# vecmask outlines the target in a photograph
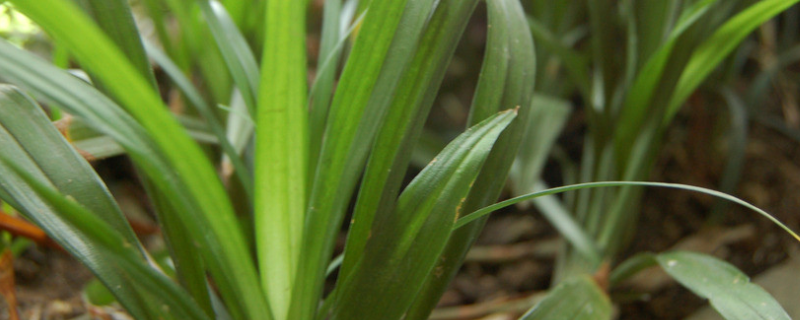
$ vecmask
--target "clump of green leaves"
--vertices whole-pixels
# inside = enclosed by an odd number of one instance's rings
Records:
[[[87,266],[136,319],[426,319],[479,233],[499,195],[522,145],[542,143],[533,151],[523,152],[513,172],[529,177],[514,180],[521,193],[528,193],[559,127],[540,128],[550,114],[550,103],[535,102],[536,59],[533,38],[548,34],[527,18],[519,0],[485,0],[489,22],[486,52],[469,117],[469,128],[447,145],[406,187],[403,180],[451,57],[479,0],[325,1],[320,52],[314,82],[309,85],[306,44],[308,1],[143,0],[141,9],[152,24],[160,47],[139,33],[126,0],[10,0],[15,7],[40,26],[89,75],[87,82],[4,41],[0,41],[0,73],[11,85],[0,86],[0,196],[51,235],[60,244]],[[665,67],[674,52],[686,54],[686,70],[672,86],[676,98],[659,113],[668,116],[699,83],[693,76],[705,77],[735,45],[713,51],[714,44],[743,37],[760,22],[780,12],[787,2],[763,1],[744,10],[687,53],[671,49],[714,2],[700,1],[688,8],[648,63],[632,70],[644,75],[631,82],[652,92],[620,100],[628,87],[616,88],[606,66],[597,76],[607,81],[577,83],[600,111],[593,126],[638,122],[643,109],[655,100],[660,77],[649,71],[672,72]],[[103,183],[77,150],[78,142],[102,155],[124,152],[133,160],[154,207],[176,271],[175,280],[162,271],[139,242]],[[570,308],[595,308],[594,319],[610,317],[610,302],[604,290],[583,274],[562,283],[523,319],[559,318],[558,302],[579,292],[580,296]],[[620,135],[603,135],[588,157],[616,164],[639,161],[634,151],[655,152],[656,144],[607,150],[603,146],[630,144],[621,128]],[[333,258],[334,244],[353,198],[355,205],[334,291],[326,294],[323,289]],[[67,131],[83,132],[80,141],[70,141],[57,131],[37,103],[59,107],[80,120]],[[588,243],[590,228],[565,215],[552,214],[568,240]],[[192,107],[179,116],[170,112],[158,92],[163,85],[181,93],[172,103]],[[707,259],[679,253],[653,258],[690,264]],[[610,247],[582,246],[597,263]],[[156,83],[150,59],[168,75],[170,84]],[[609,1],[592,4],[592,22],[608,9]],[[598,39],[597,62],[612,58]],[[650,138],[665,125],[663,116],[654,123]],[[772,303],[755,313],[783,311]],[[569,57],[575,55],[557,43],[548,43]],[[646,165],[623,165],[639,175]],[[589,171],[585,181],[619,177],[595,176]],[[555,108],[557,120],[565,118],[564,108]],[[626,101],[622,113],[613,101]]]

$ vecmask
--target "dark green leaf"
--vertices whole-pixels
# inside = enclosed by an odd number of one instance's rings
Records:
[[[480,172],[471,191],[462,208],[463,212],[472,211],[496,201],[505,185],[507,177],[520,145],[530,114],[530,108],[535,78],[535,60],[533,42],[521,5],[518,0],[496,0],[488,2],[490,32],[487,47],[487,52],[481,70],[481,74],[470,112],[469,121],[474,124],[506,108],[519,108],[519,117],[499,137]],[[463,229],[454,232],[435,268],[436,272],[430,274],[416,301],[409,312],[408,319],[426,319],[458,269],[466,254],[482,229],[486,220],[481,220]]]
[[[414,300],[425,279],[430,272],[437,273],[434,268],[449,237],[447,230],[460,214],[467,195],[493,145],[500,134],[516,116],[516,111],[509,110],[492,117],[470,129],[450,143],[409,185],[401,195],[394,214],[377,216],[371,236],[364,249],[363,255],[347,278],[341,282],[332,319],[400,319]]]
[[[343,277],[347,276],[356,262],[361,258],[361,254],[371,232],[376,216],[392,214],[411,156],[409,151],[417,141],[422,129],[457,43],[477,2],[473,1],[448,1],[440,2],[428,22],[413,58],[391,99],[388,115],[376,138],[376,142],[369,159],[362,183],[348,236],[342,268]],[[420,18],[428,16],[420,13]]]
[[[334,96],[323,137],[323,141],[310,194],[296,287],[293,293],[290,319],[311,319],[321,296],[324,276],[345,211],[357,182],[374,138],[387,113],[390,100],[399,80],[398,76],[408,64],[420,36],[418,23],[404,24],[400,21],[419,21],[418,15],[427,19],[424,10],[430,11],[427,0],[418,8],[406,11],[408,0],[380,1],[372,3],[363,20]]]

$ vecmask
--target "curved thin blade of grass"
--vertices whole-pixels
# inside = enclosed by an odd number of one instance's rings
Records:
[[[335,240],[354,189],[376,133],[386,115],[391,95],[398,81],[398,76],[411,58],[411,54],[401,54],[415,47],[419,36],[401,24],[408,0],[380,1],[372,3],[364,18],[340,80],[332,103],[315,172],[306,215],[306,223],[296,285],[293,295],[290,318],[302,320],[312,319],[321,296],[325,270],[332,253]],[[389,50],[391,46],[399,50]]]
[[[419,137],[451,58],[477,1],[448,1],[441,1],[426,24],[427,12],[419,15],[417,23],[420,28],[426,26],[412,60],[392,97],[387,117],[378,134],[364,174],[345,247],[345,260],[342,266],[340,279],[345,279],[359,259],[375,225],[376,216],[391,215],[412,155],[411,150]],[[431,3],[424,5],[430,7]]]
[[[233,146],[227,136],[227,133],[212,109],[205,101],[201,94],[195,88],[192,83],[172,60],[157,48],[145,40],[144,45],[149,56],[158,64],[187,98],[191,104],[206,121],[209,127],[216,138],[226,156],[244,187],[248,199],[252,199],[253,189],[253,180],[240,155],[240,151]]]
[[[34,161],[40,172],[58,189],[66,195],[70,196],[90,210],[99,214],[100,218],[120,234],[125,240],[144,252],[135,234],[103,182],[86,160],[76,152],[56,129],[39,106],[26,95],[14,87],[0,84],[0,125],[11,135],[7,138],[14,139]]]
[[[22,207],[17,208],[40,220],[50,221],[42,225],[53,238],[62,245],[89,267],[124,306],[138,319],[209,319],[186,293],[162,273],[146,264],[137,250],[116,231],[94,214],[78,204],[71,198],[62,194],[43,183],[41,179],[28,172],[22,164],[14,162],[4,154],[0,158],[0,170],[4,171],[4,185],[8,180],[16,182],[11,186],[7,184],[3,186]]]
[[[768,20],[799,2],[800,0],[763,0],[752,5],[729,20],[697,48],[682,75],[667,109],[667,114],[663,122],[668,124],[679,108],[689,96],[726,57],[756,28]]]
[[[150,154],[146,153],[134,158],[148,176],[156,182],[159,190],[168,194],[180,207],[176,212],[180,213],[182,222],[193,226],[189,228],[202,248],[210,269],[234,317],[242,318],[246,314],[253,318],[262,318],[268,315],[268,306],[264,303],[263,294],[258,286],[256,271],[241,230],[230,202],[214,169],[197,144],[192,141],[163,104],[158,95],[133,68],[122,54],[104,35],[71,1],[59,0],[13,1],[17,8],[49,32],[55,40],[69,47],[78,61],[102,80],[114,97],[139,121],[158,152]],[[29,68],[38,66],[15,66],[6,64],[6,69],[16,69],[18,81],[29,81],[34,86],[61,86],[48,79],[43,79]],[[148,162],[148,158],[162,154],[164,162],[158,167]],[[99,108],[79,100],[72,102],[85,107]],[[17,60],[25,54],[11,53]],[[116,124],[108,126],[113,131]],[[108,121],[100,117],[99,122]]]
[[[258,65],[247,42],[223,6],[217,0],[199,0],[198,3],[218,47],[236,85],[239,90],[251,116],[256,114],[256,105],[259,82]]]
[[[708,299],[713,307],[727,320],[747,320],[758,319],[771,320],[792,319],[775,299],[761,287],[751,282],[747,276],[732,265],[711,256],[697,253],[677,251],[659,254],[656,258],[661,267],[672,277],[699,296]]]
[[[435,266],[450,234],[447,232],[461,212],[463,204],[484,162],[497,138],[516,116],[516,110],[509,110],[498,114],[471,128],[450,143],[409,185],[401,195],[393,214],[377,216],[369,243],[365,246],[363,255],[352,271],[340,285],[338,296],[339,300],[334,309],[332,319],[400,319],[414,301],[423,281]]]
[[[257,254],[261,278],[261,285],[271,306],[274,318],[278,320],[287,319],[300,250],[307,201],[308,135],[305,31],[306,2],[302,1],[267,0],[265,39],[258,102],[255,148],[255,209],[254,216]]]
[[[608,296],[597,284],[590,276],[579,276],[565,280],[555,288],[540,302],[524,315],[519,320],[598,320],[611,319],[612,311],[612,305]]]
[[[135,24],[133,16],[127,0],[85,0],[86,8],[88,12],[94,19],[100,27],[108,36],[125,54],[131,63],[136,69],[150,84],[154,88],[156,88],[156,82],[154,74],[144,50],[141,37]]]
[[[768,213],[749,203],[736,197],[717,191],[705,188],[694,186],[681,184],[637,181],[606,181],[604,182],[595,182],[583,183],[553,188],[520,196],[488,206],[460,218],[454,226],[455,230],[479,218],[497,210],[513,205],[519,202],[542,196],[589,188],[619,187],[628,186],[656,187],[677,189],[701,193],[727,200],[738,204],[758,213],[773,222],[800,242],[800,237],[792,230]]]
[[[521,4],[518,0],[495,0],[487,3],[489,17],[490,31],[486,57],[481,68],[481,74],[470,112],[469,122],[474,124],[493,115],[500,110],[514,107],[519,108],[519,115],[498,138],[486,160],[462,208],[462,212],[469,212],[490,204],[496,202],[506,182],[507,177],[518,150],[531,114],[530,108],[535,78],[535,53],[533,42]],[[429,274],[421,291],[407,315],[407,319],[423,319],[427,318],[460,266],[469,249],[477,238],[485,223],[485,218],[453,233],[433,272]]]

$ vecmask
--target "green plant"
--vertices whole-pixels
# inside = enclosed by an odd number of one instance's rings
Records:
[[[261,1],[147,0],[140,2],[164,51],[140,35],[126,0],[10,0],[12,4],[49,34],[56,49],[66,51],[88,76],[88,82],[0,40],[0,69],[3,79],[26,91],[7,85],[0,86],[0,178],[0,195],[91,269],[116,298],[136,319],[426,319],[481,229],[490,206],[498,199],[522,142],[551,141],[559,126],[546,130],[536,125],[550,111],[547,104],[533,105],[536,57],[528,21],[518,0],[486,0],[489,24],[486,54],[470,112],[468,129],[452,141],[404,188],[402,182],[454,50],[479,0],[325,1],[321,46],[314,85],[307,85],[306,14],[308,1],[265,0]],[[135,236],[100,179],[73,145],[102,156],[124,152],[133,160],[153,204],[176,270],[176,282],[161,270]],[[787,8],[789,1],[764,1],[747,8],[696,49],[686,68],[703,79],[716,65],[701,59],[721,60],[735,45],[716,51],[726,33],[746,20],[748,27],[733,35],[738,40],[761,22]],[[569,305],[576,310],[596,306],[600,318],[611,317],[608,296],[588,277],[582,273],[560,285],[523,319],[537,319],[569,312],[546,307],[578,292],[586,299]],[[592,255],[590,270],[615,249],[593,247],[586,233],[596,231],[565,215],[551,214],[566,237]],[[709,274],[728,268],[719,261],[684,253],[668,253],[634,261],[628,270],[660,262],[669,272],[674,265],[701,264]],[[332,262],[335,241],[353,196],[356,200],[335,289],[325,296],[323,286]],[[60,108],[79,119],[67,125],[71,142],[55,129],[36,101]],[[638,150],[648,155],[631,156],[628,150],[586,152],[612,162],[647,161],[657,147],[648,140]],[[550,144],[523,154],[515,172],[528,177],[537,175]],[[676,68],[680,79],[672,103],[658,108],[668,115],[700,82]],[[656,99],[631,97],[631,114],[596,123],[600,131],[616,121],[638,123],[640,111]],[[184,104],[194,108],[176,117],[158,95],[160,86],[174,87],[182,95],[170,101],[170,106]],[[666,44],[666,53],[643,68],[661,68],[685,30],[678,28]],[[678,25],[692,26],[714,1],[697,2]],[[557,190],[620,186],[624,195],[636,183],[582,184]],[[604,143],[625,145],[631,125],[617,136],[598,135]],[[171,85],[156,82],[149,58],[170,77]],[[759,314],[784,312],[769,298],[769,304],[753,309]],[[530,193],[534,179],[515,179],[521,193]],[[649,130],[651,136],[662,130],[663,117],[658,117]],[[682,268],[670,273],[692,288]],[[761,297],[760,287],[748,286],[742,294]],[[662,92],[651,86],[654,77],[639,84],[652,92]],[[646,165],[622,165],[640,175]],[[585,180],[611,180],[589,173]],[[578,84],[586,93],[599,90]],[[601,104],[614,100],[603,93]],[[539,192],[508,203],[540,196]]]

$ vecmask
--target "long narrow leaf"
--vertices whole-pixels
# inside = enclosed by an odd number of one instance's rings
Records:
[[[759,214],[773,222],[800,242],[800,237],[792,230],[768,213],[745,201],[730,195],[717,191],[705,188],[681,184],[637,181],[606,181],[604,182],[595,182],[583,183],[553,188],[520,196],[488,206],[460,218],[453,227],[457,229],[483,216],[495,211],[515,204],[519,202],[542,196],[589,188],[617,187],[630,186],[654,187],[678,189],[706,194],[733,202],[743,206]]]
[[[261,283],[272,309],[275,320],[287,319],[293,285],[299,257],[307,199],[308,142],[306,65],[305,50],[305,1],[267,0],[265,42],[262,61],[261,84],[259,91],[256,134],[255,177],[255,228],[258,260],[261,273]]]

